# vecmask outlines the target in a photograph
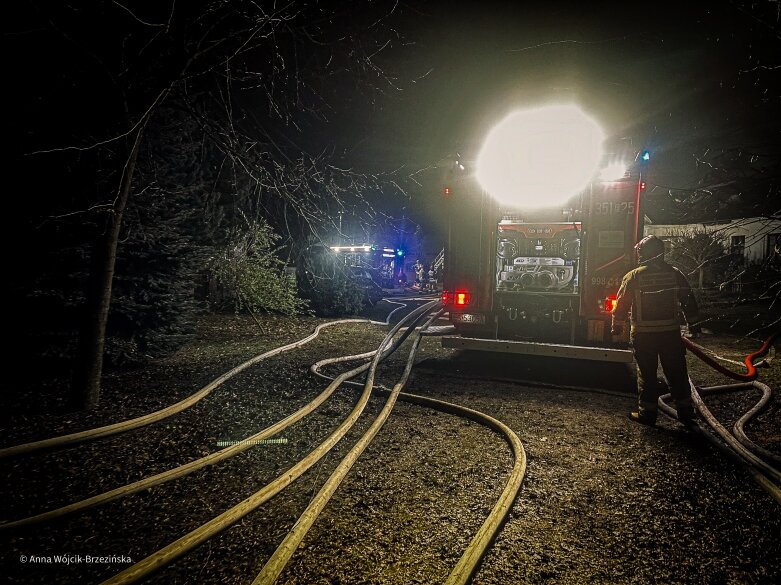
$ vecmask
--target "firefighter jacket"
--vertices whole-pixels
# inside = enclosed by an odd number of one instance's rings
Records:
[[[624,276],[617,295],[617,302],[613,315],[613,321],[625,321],[631,308],[631,323],[632,333],[646,333],[672,331],[679,331],[680,323],[678,315],[680,306],[688,323],[697,316],[698,307],[685,276],[676,268],[662,261],[658,261],[643,265],[629,272]]]

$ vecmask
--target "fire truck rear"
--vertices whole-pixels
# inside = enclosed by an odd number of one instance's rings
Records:
[[[473,174],[460,162],[453,165],[445,187],[446,210],[450,230],[446,241],[443,301],[458,335],[443,337],[443,345],[447,347],[624,362],[632,361],[627,338],[615,339],[610,332],[611,313],[622,277],[632,266],[634,259],[633,248],[644,232],[640,202],[644,186],[641,171],[643,161],[640,155],[635,163],[623,167],[616,177],[603,174],[565,204],[550,208],[507,208],[498,203],[478,183]]]

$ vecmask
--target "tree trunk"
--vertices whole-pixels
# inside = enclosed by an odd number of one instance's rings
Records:
[[[104,231],[97,237],[93,250],[84,313],[84,320],[80,329],[78,347],[71,390],[71,405],[82,410],[94,407],[99,401],[106,329],[111,299],[117,247],[124,213],[131,191],[131,186],[143,132],[142,128],[138,131],[124,167],[118,194],[112,211],[108,214]]]

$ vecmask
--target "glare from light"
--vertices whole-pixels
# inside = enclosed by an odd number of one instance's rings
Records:
[[[627,170],[628,170],[626,164],[618,163],[612,163],[600,170],[600,179],[603,181],[616,181],[625,178]]]
[[[560,205],[587,187],[597,172],[602,155],[603,132],[598,123],[574,105],[556,105],[518,111],[509,115],[490,131],[478,156],[476,175],[481,186],[501,204],[514,207],[536,208]]]

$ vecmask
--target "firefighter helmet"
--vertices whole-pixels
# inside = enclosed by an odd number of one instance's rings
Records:
[[[644,264],[651,261],[663,259],[665,250],[664,246],[664,242],[654,235],[649,235],[638,242],[635,247],[639,264]]]

